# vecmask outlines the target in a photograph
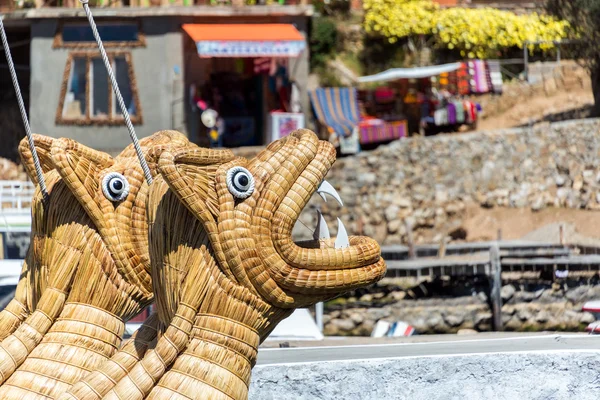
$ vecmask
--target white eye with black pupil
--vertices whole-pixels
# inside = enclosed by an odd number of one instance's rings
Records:
[[[244,199],[250,196],[253,192],[255,184],[254,179],[251,173],[246,169],[242,167],[237,166],[232,168],[227,171],[227,186],[229,190],[233,196],[239,199]]]
[[[112,172],[105,176],[102,183],[102,187],[103,193],[107,199],[115,202],[124,200],[129,193],[129,184],[127,180],[123,175],[116,172]]]

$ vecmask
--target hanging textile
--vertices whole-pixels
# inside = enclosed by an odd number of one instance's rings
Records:
[[[352,135],[354,128],[358,125],[360,118],[356,88],[319,88],[309,93],[314,112],[320,123],[327,127],[329,131],[334,133],[341,137],[346,137]]]
[[[263,58],[256,58],[252,61],[254,61],[254,73],[257,74],[266,74],[270,71],[271,65],[271,58],[265,57],[261,57]]]
[[[465,122],[465,117],[464,106],[462,102],[460,101],[454,101],[452,102],[455,108],[456,114],[456,122],[461,124]]]
[[[395,121],[389,122],[376,118],[369,118],[359,122],[360,138],[360,144],[366,144],[384,142],[399,139],[407,136],[408,127],[407,126],[407,121]]]
[[[500,60],[491,60],[487,62],[487,67],[489,71],[491,79],[491,86],[493,93],[500,94],[503,92],[503,84],[501,71]]]
[[[469,73],[471,76],[470,84],[471,88],[471,92],[480,94],[483,93],[488,93],[490,89],[487,82],[486,69],[485,62],[481,60],[472,60],[468,62]]]
[[[459,95],[466,95],[470,94],[470,85],[469,87],[470,76],[469,76],[467,64],[463,62],[460,67],[457,71],[457,91]]]

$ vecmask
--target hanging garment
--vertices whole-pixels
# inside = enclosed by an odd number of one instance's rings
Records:
[[[465,117],[464,106],[462,102],[460,101],[453,101],[454,106],[456,111],[456,123],[464,123],[465,121]]]
[[[485,70],[485,77],[486,85],[488,89],[488,92],[493,92],[492,79],[488,61],[483,61],[483,63]]]
[[[440,126],[447,125],[448,121],[448,113],[446,109],[439,109],[434,112],[434,119],[435,125]]]
[[[487,71],[485,62],[482,60],[475,60],[475,66],[476,82],[478,90],[478,93],[489,93],[490,89],[487,82],[487,78],[486,71]]]
[[[448,90],[451,94],[455,95],[458,94],[458,71],[450,71],[448,75],[448,82],[449,80],[448,86]]]
[[[271,69],[272,58],[264,57],[260,58],[256,58],[252,61],[254,61],[254,73],[257,74],[264,74],[268,73]]]
[[[470,78],[467,63],[462,62],[460,67],[457,71],[457,91],[459,95],[466,95],[470,94],[470,89],[469,82]]]
[[[503,92],[503,84],[501,70],[500,62],[497,60],[492,60],[487,62],[490,73],[491,79],[491,85],[493,93],[500,94]]]
[[[469,101],[465,101],[463,102],[464,108],[465,118],[465,122],[469,124],[473,122],[473,121],[470,110],[471,110],[471,106],[470,108],[471,103]]]
[[[477,111],[475,103],[469,102],[469,109],[468,107],[469,118],[471,122],[475,122],[477,119]]]
[[[456,122],[456,108],[454,104],[453,103],[449,103],[447,106],[448,123],[451,124],[455,124]]]

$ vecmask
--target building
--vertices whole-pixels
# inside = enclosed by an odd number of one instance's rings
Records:
[[[143,137],[163,129],[174,129],[187,133],[191,140],[202,145],[208,145],[206,129],[200,121],[200,105],[217,109],[225,121],[225,133],[222,144],[228,147],[265,144],[271,139],[268,133],[270,111],[289,106],[291,87],[298,92],[300,112],[309,113],[308,96],[305,89],[308,78],[308,55],[307,34],[312,6],[297,5],[214,6],[209,5],[148,7],[92,8],[93,13],[138,137]],[[130,141],[119,107],[112,92],[105,68],[87,21],[83,8],[74,3],[72,7],[47,7],[19,10],[6,13],[4,23],[10,33],[9,40],[18,41],[29,35],[29,55],[17,60],[20,81],[28,79],[31,84],[21,82],[21,86],[29,89],[29,115],[33,132],[56,137],[70,137],[86,145],[112,153],[121,151]]]

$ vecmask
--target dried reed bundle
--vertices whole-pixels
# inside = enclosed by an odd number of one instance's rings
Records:
[[[385,272],[385,264],[379,255],[379,246],[372,239],[361,237],[346,238],[348,245],[335,249],[337,240],[321,240],[301,245],[291,242],[291,229],[309,198],[318,188],[335,159],[335,151],[329,143],[319,141],[312,132],[302,130],[274,143],[250,162],[240,158],[232,158],[231,153],[188,148],[162,154],[159,164],[161,176],[150,189],[148,204],[150,227],[150,248],[153,282],[161,328],[156,346],[106,395],[104,399],[158,399],[178,397],[192,399],[245,399],[258,345],[293,308],[333,297],[344,291],[376,282]],[[230,176],[241,171],[246,178],[237,181]],[[232,188],[233,180],[240,185]]]
[[[2,363],[1,369],[3,381],[22,363],[21,367],[0,387],[0,398],[20,398],[25,395],[36,398],[56,397],[116,352],[120,343],[125,321],[135,315],[152,300],[147,250],[147,234],[139,235],[147,226],[145,219],[145,201],[136,201],[136,197],[147,190],[141,169],[130,148],[115,159],[67,139],[53,140],[50,156],[55,168],[52,183],[65,189],[59,195],[53,186],[50,200],[44,204],[43,213],[34,213],[34,218],[46,222],[55,210],[64,210],[65,220],[62,225],[44,232],[51,232],[52,241],[45,241],[39,249],[40,265],[48,265],[48,284],[40,290],[41,296],[35,311],[15,333],[2,342],[0,358],[15,356],[13,363]],[[115,173],[122,174],[117,178],[128,182],[130,192],[120,202],[104,195],[101,179]],[[173,132],[162,132],[140,142],[145,152],[161,146],[178,146],[187,144],[187,140],[180,134]],[[78,218],[74,223],[69,214],[77,214]]]

